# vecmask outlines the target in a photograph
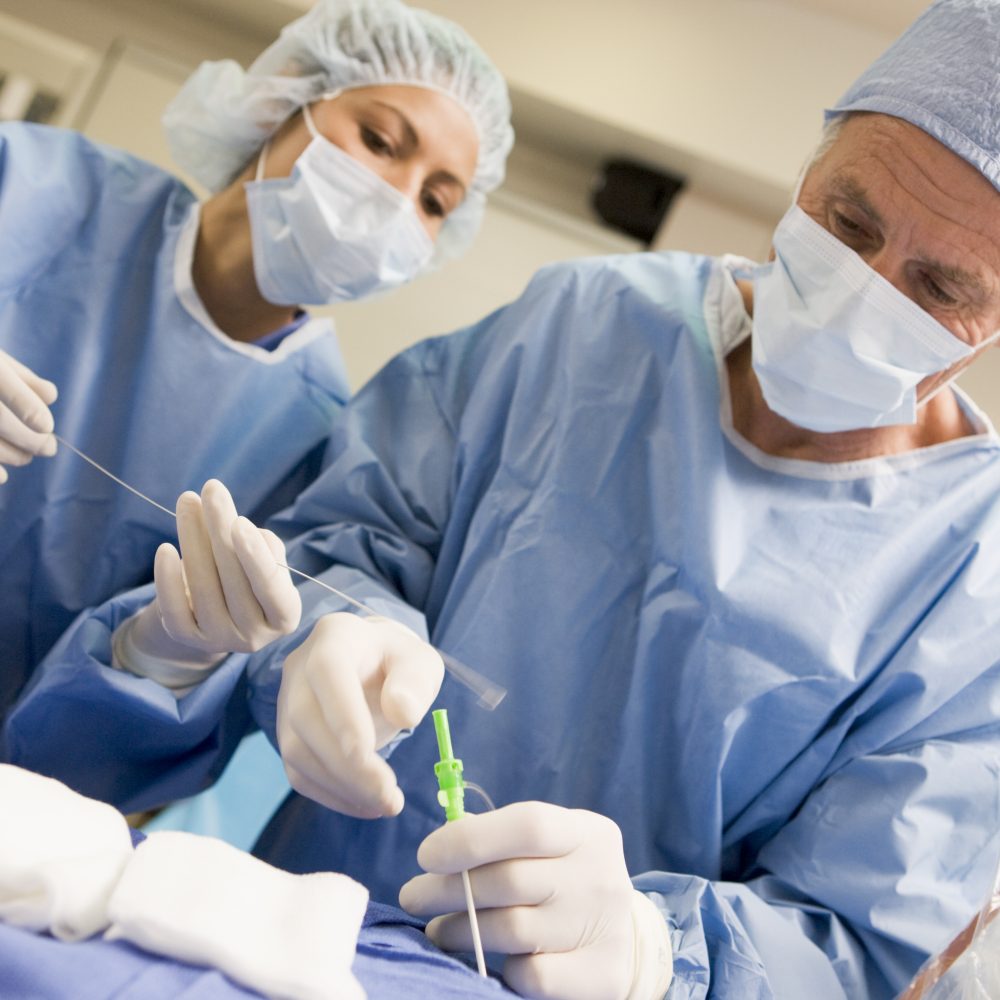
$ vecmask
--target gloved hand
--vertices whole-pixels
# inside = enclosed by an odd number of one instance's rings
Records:
[[[9,474],[4,466],[20,466],[28,464],[34,456],[50,456],[56,453],[56,440],[52,435],[54,420],[48,408],[57,398],[57,390],[54,384],[42,378],[4,352],[0,350],[0,484],[7,482]]]
[[[672,980],[672,954],[666,920],[647,897],[633,889],[626,867],[620,830],[611,819],[585,810],[572,810],[541,802],[520,802],[487,814],[471,815],[438,828],[421,843],[417,862],[428,872],[404,884],[399,899],[401,906],[414,915],[432,918],[425,932],[441,949],[452,951],[473,950],[460,872],[469,871],[484,950],[508,954],[503,971],[507,984],[526,997],[576,1000],[660,1000]]]
[[[307,640],[285,659],[277,706],[277,741],[290,783],[300,793],[338,812],[364,819],[395,815],[401,811],[404,799],[391,768],[376,752],[394,739],[402,729],[413,728],[428,711],[442,684],[444,668],[440,655],[405,626],[384,618],[362,618],[350,613],[333,613],[318,620]]]
[[[280,636],[293,632],[301,617],[301,601],[288,570],[277,565],[285,560],[284,546],[272,532],[258,528],[237,513],[232,498],[221,482],[209,479],[200,495],[187,491],[179,497],[176,509],[179,552],[167,542],[158,548],[153,566],[157,598],[116,630],[114,647],[120,666],[174,687],[188,686],[201,678],[191,670],[204,672],[230,652],[254,652]]]

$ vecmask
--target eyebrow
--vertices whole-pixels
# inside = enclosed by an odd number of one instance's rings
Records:
[[[884,228],[883,218],[872,205],[865,190],[855,178],[845,174],[835,174],[830,183],[834,194],[849,200],[867,214],[877,226]],[[989,292],[986,282],[976,273],[923,256],[920,261],[924,266],[950,281],[960,285],[969,287],[983,295]]]
[[[844,174],[836,174],[831,180],[831,187],[836,194],[852,202],[864,211],[878,227],[884,227],[884,221],[882,217],[873,206],[868,198],[865,190],[855,178]]]
[[[393,105],[380,100],[374,100],[375,104],[392,114],[397,120],[403,132],[403,145],[407,152],[414,150],[419,146],[419,137],[409,118],[400,109]],[[434,172],[433,177],[442,182],[459,188],[464,198],[466,192],[466,186],[458,177],[448,170],[440,169]]]

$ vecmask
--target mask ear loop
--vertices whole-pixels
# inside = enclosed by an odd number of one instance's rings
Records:
[[[255,176],[255,182],[259,182],[263,179],[267,154],[271,141],[269,138],[263,145],[259,154]]]
[[[307,127],[311,135],[314,139],[323,139],[327,141],[317,128],[313,119],[310,104],[303,104],[302,109],[303,117]],[[343,92],[342,88],[322,93],[315,102],[332,100],[338,97]]]
[[[255,177],[255,181],[261,181],[264,177],[267,155],[271,142],[270,137],[262,147],[258,159]],[[309,105],[305,103],[302,107],[303,118],[312,138],[319,139],[324,138],[317,128],[313,119]],[[325,100],[337,97],[342,92],[338,90],[325,93],[318,99]]]
[[[305,123],[313,139],[320,139],[324,138],[318,130],[314,122],[309,105],[303,105],[302,110]]]

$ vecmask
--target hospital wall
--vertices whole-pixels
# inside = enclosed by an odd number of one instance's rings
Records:
[[[389,297],[334,308],[352,381],[359,385],[393,353],[423,337],[460,327],[516,296],[539,265],[571,256],[636,251],[640,243],[600,224],[589,203],[600,164],[610,156],[626,156],[687,179],[652,244],[656,248],[765,257],[771,230],[786,205],[797,174],[820,132],[821,112],[925,5],[924,0],[897,0],[887,5],[862,4],[859,0],[701,0],[541,0],[421,0],[422,6],[462,23],[490,53],[511,83],[518,139],[505,188],[493,201],[478,244],[467,258]],[[169,167],[169,155],[158,123],[159,113],[191,68],[203,59],[231,57],[246,64],[290,20],[311,5],[304,0],[0,0],[0,71],[39,76],[64,99],[55,119]],[[1000,354],[993,353],[962,380],[984,407],[1000,420]]]

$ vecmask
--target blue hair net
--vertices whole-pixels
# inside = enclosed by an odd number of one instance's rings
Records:
[[[975,167],[1000,190],[1000,0],[936,0],[873,64],[826,113],[827,120],[839,114],[854,111],[881,112],[915,124]]]
[[[510,102],[504,78],[476,43],[455,23],[395,0],[321,0],[305,15],[287,25],[276,40],[245,70],[232,59],[202,63],[164,112],[163,122],[171,152],[177,163],[213,193],[226,186],[247,165],[277,128],[300,108],[326,94],[366,86],[400,84],[426,87],[449,95],[467,111],[478,133],[479,145],[475,175],[463,203],[447,217],[437,240],[436,262],[465,250],[480,224],[486,193],[502,183],[507,155],[513,143]]]

